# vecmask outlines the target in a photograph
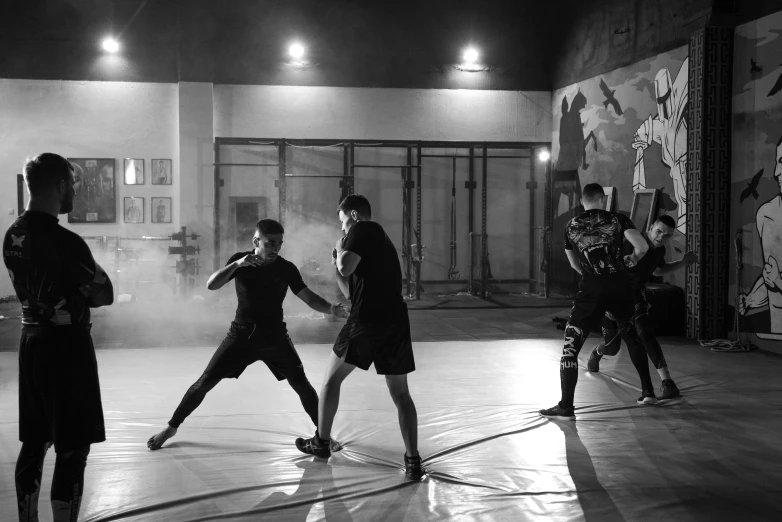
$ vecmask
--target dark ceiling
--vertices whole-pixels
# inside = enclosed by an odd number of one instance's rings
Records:
[[[455,0],[316,0],[181,0],[38,0],[4,1],[0,25],[0,76],[10,78],[147,81],[160,82],[193,81],[245,84],[281,84],[392,87],[455,87],[544,90],[549,88],[548,66],[557,36],[550,21],[554,15],[562,22],[562,7],[575,2],[557,2],[557,10],[549,1],[499,0],[467,1]],[[480,49],[483,72],[476,74],[455,69],[463,50],[471,41]],[[289,42],[297,37],[307,45],[307,64],[293,64],[286,54]],[[121,34],[122,52],[110,58],[99,47],[100,38],[109,33]]]
[[[580,63],[571,63],[563,46],[581,45],[573,34],[588,42],[598,19],[603,31],[619,31],[630,26],[634,42],[655,41],[648,48],[634,44],[632,56],[623,51],[598,67],[608,70],[623,65],[622,60],[634,60],[684,44],[695,20],[708,20],[713,5],[726,4],[726,0],[316,0],[0,0],[0,78],[169,82],[187,81],[237,84],[314,85],[369,87],[549,90],[556,84],[578,78]],[[459,67],[462,51],[471,42],[481,50],[480,71],[465,71]],[[306,64],[293,63],[286,53],[292,39],[300,39],[307,48]],[[106,55],[98,44],[106,34],[118,34],[123,49],[117,55]],[[780,0],[745,0],[731,5],[760,4],[767,11]],[[650,13],[664,24],[662,29],[644,22]]]

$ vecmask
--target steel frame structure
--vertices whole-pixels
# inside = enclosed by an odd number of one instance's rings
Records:
[[[428,157],[469,159],[468,181],[464,185],[469,191],[468,207],[469,235],[474,233],[475,204],[473,191],[477,189],[474,159],[481,159],[481,222],[480,226],[481,246],[479,296],[486,299],[489,282],[486,259],[488,255],[487,222],[488,160],[494,158],[529,158],[531,180],[526,187],[530,192],[530,224],[535,223],[535,193],[539,184],[535,179],[534,160],[536,150],[552,147],[550,142],[442,141],[405,140],[306,139],[271,138],[217,138],[214,142],[214,270],[219,269],[220,236],[220,166],[235,166],[278,167],[278,175],[275,184],[279,192],[279,221],[285,225],[286,179],[292,177],[332,178],[339,179],[343,197],[353,193],[355,185],[355,168],[401,168],[402,184],[402,258],[407,294],[420,300],[422,283],[463,284],[465,280],[421,280],[420,262],[423,250],[422,223],[422,159]],[[287,174],[286,169],[286,154],[288,147],[341,147],[343,151],[343,176]],[[229,145],[274,146],[278,149],[278,163],[221,163],[220,147]],[[407,165],[364,165],[355,163],[355,147],[407,148]],[[545,240],[546,231],[550,225],[550,173],[547,165],[545,184],[546,197],[545,227],[536,227],[544,233],[543,252],[544,295],[549,295],[545,268],[549,259],[550,241]],[[422,149],[465,149],[469,154],[422,154]],[[529,151],[528,155],[489,155],[490,149]],[[529,252],[530,270],[532,274],[536,254],[535,241],[531,239]],[[492,283],[531,283],[531,279],[491,279]],[[411,205],[414,188],[416,198],[414,227]],[[476,149],[482,152],[476,156]],[[415,243],[411,241],[415,234]],[[470,286],[476,283],[470,280]]]

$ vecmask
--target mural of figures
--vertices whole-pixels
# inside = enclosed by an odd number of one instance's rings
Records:
[[[673,183],[674,194],[677,204],[677,228],[683,235],[686,231],[687,148],[688,87],[688,59],[685,59],[678,71],[676,79],[672,81],[668,68],[662,68],[655,77],[654,86],[658,112],[654,117],[650,116],[638,128],[633,138],[632,146],[637,152],[633,175],[633,190],[647,189],[644,165],[644,151],[654,142],[660,144],[662,163],[670,169],[670,176]]]
[[[733,122],[731,229],[740,231],[742,242],[740,281],[735,255],[730,256],[732,262],[730,305],[738,308],[740,331],[754,334],[759,338],[751,341],[764,347],[779,347],[782,339],[782,214],[782,79],[782,30],[782,12],[736,27],[734,41]]]
[[[770,200],[761,205],[757,212],[755,221],[764,263],[762,273],[757,278],[749,293],[739,295],[739,314],[744,315],[752,308],[767,307],[769,312],[770,326],[770,333],[777,335],[782,339],[782,273],[780,269],[782,262],[782,137],[777,145],[774,175],[778,185],[777,194]]]
[[[677,219],[679,225],[667,253],[668,261],[678,259],[685,250],[685,241],[687,164],[688,48],[684,46],[637,63],[554,91],[552,98],[552,109],[554,120],[552,144],[552,205],[554,216],[552,238],[561,237],[560,227],[580,211],[581,186],[593,182],[616,189],[615,211],[629,215],[635,190],[642,188],[659,189],[656,214],[666,213]],[[554,244],[550,279],[553,289],[557,287],[555,275],[559,245]],[[684,273],[680,271],[666,276],[665,281],[684,287]],[[563,253],[561,278],[566,279],[572,271]]]

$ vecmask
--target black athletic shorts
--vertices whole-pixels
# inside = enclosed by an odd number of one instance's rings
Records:
[[[68,451],[90,444],[105,441],[105,430],[96,357],[89,327],[70,326],[22,327],[19,355],[19,440],[26,443],[53,443],[57,452]]]
[[[333,350],[336,355],[347,363],[355,366],[363,370],[368,370],[369,366],[374,362],[377,373],[383,375],[403,375],[415,371],[415,365],[411,340],[409,319],[406,313],[396,324],[353,321],[348,320],[341,330],[335,343]]]
[[[624,274],[614,274],[616,275],[593,276],[584,276],[581,281],[573,305],[568,323],[573,326],[587,331],[600,325],[606,312],[608,312],[620,323],[631,321],[634,315],[634,306],[635,302],[634,293],[630,286],[628,277]]]
[[[278,380],[284,380],[299,373],[304,374],[302,362],[289,337],[285,328],[265,328],[260,325],[232,322],[228,333],[212,357],[205,371],[212,377],[225,378],[238,378],[247,366],[257,361],[263,361]]]

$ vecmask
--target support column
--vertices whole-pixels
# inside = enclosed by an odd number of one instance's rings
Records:
[[[693,339],[725,338],[727,334],[726,312],[728,299],[730,240],[729,222],[730,214],[731,120],[733,39],[733,29],[728,27],[706,27],[695,32],[690,38],[689,51],[688,183],[687,188],[687,249],[695,252],[699,263],[687,267],[685,287],[687,306],[687,336]]]

